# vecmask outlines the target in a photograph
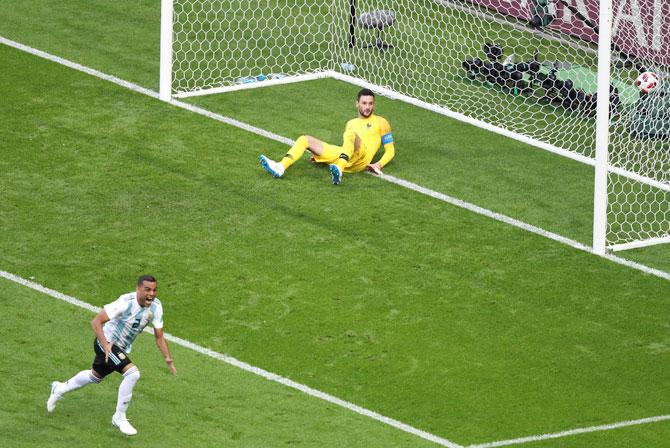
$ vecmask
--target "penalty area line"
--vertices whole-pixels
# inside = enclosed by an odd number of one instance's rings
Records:
[[[282,376],[254,366],[230,356],[223,354],[165,332],[163,337],[172,343],[194,351],[245,371],[319,399],[377,421],[412,435],[448,448],[463,448],[462,446],[446,439],[413,427],[397,420],[380,414],[334,396],[294,381]],[[76,298],[46,287],[35,282],[5,271],[0,270],[0,277],[37,291],[54,298],[95,313],[99,312],[100,308]],[[151,327],[144,330],[153,334]]]
[[[473,445],[469,445],[464,448],[492,448],[515,445],[532,442],[554,439],[581,434],[597,432],[611,430],[631,426],[647,424],[670,420],[670,415],[659,415],[661,416],[650,417],[641,419],[625,421],[602,425],[583,428],[578,428],[555,433],[544,434],[487,443]]]

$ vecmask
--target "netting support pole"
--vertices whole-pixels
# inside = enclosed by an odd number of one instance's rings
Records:
[[[593,244],[593,251],[597,254],[604,255],[606,251],[607,209],[608,156],[609,132],[610,84],[611,43],[612,27],[612,0],[600,0],[599,13],[598,63],[597,111],[596,118],[596,147],[594,193]]]
[[[355,48],[356,44],[355,32],[357,19],[356,18],[356,0],[349,0],[349,48]]]
[[[160,74],[159,95],[161,100],[168,101],[172,98],[172,66],[173,26],[173,0],[161,0],[161,23],[160,46]]]

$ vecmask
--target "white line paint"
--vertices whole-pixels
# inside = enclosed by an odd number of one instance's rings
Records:
[[[473,445],[465,447],[448,440],[426,432],[391,418],[382,415],[297,382],[249,364],[227,355],[212,350],[165,332],[165,338],[173,343],[272,381],[297,390],[308,395],[325,401],[365,416],[424,439],[449,448],[492,448],[565,437],[579,434],[611,430],[623,427],[653,423],[670,420],[670,415],[663,415],[584,428],[573,429],[555,433],[537,435]],[[86,302],[8,272],[0,270],[0,277],[37,291],[62,301],[96,313],[102,309]],[[153,334],[153,330],[148,327],[145,331]]]
[[[169,103],[178,107],[215,120],[247,131],[287,145],[291,145],[295,142],[290,139],[271,132],[225,116],[215,113],[194,105],[175,100],[170,100]]]
[[[170,334],[165,333],[165,338],[173,343],[220,361],[248,372],[299,391],[303,393],[362,415],[418,437],[448,448],[462,448],[462,446],[448,440],[421,430],[399,421],[385,416],[305,385],[249,364],[232,357],[212,350]],[[0,270],[0,277],[45,294],[54,298],[96,313],[101,309],[78,299],[5,271]],[[154,333],[151,329],[147,328],[148,333]]]
[[[143,94],[159,100],[159,93],[119,78],[62,58],[8,39],[0,36],[0,43],[23,51],[48,60],[85,73],[110,82],[135,92]],[[280,136],[260,128],[255,127],[231,118],[212,113],[204,109],[185,103],[173,99],[169,103],[181,108],[188,110],[255,134],[287,144],[292,144],[292,140]]]
[[[263,377],[301,391],[307,394],[346,408],[443,446],[455,448],[464,448],[458,444],[412,427],[403,423],[366,409],[272,373],[166,333],[166,338],[170,341]],[[592,253],[591,248],[583,244],[501,214],[434,191],[392,176],[382,174],[379,178],[448,203],[565,244],[577,249]],[[4,44],[105,80],[139,93],[158,99],[158,93],[118,78],[10,40],[0,36],[0,43]],[[670,418],[668,415],[588,428],[578,429],[540,436],[534,436],[506,441],[491,442],[485,445],[473,445],[467,448],[482,448],[515,444],[524,443],[535,437],[556,438],[586,432],[602,431],[637,424],[652,423]],[[180,101],[173,100],[169,102],[176,106],[288,145],[292,144],[293,140],[247,124]],[[44,293],[53,297],[94,312],[98,312],[99,308],[77,299],[1,270],[0,276],[7,279]],[[670,280],[670,273],[651,268],[638,263],[609,254],[605,254],[604,258],[646,273]]]
[[[580,250],[590,252],[590,247],[578,242],[549,231],[540,228],[523,222],[507,216],[453,197],[426,188],[414,183],[386,174],[378,176],[387,181],[456,206],[487,217],[522,229],[535,234],[551,239]]]
[[[507,440],[467,446],[466,448],[491,448],[515,445],[526,443],[559,438],[575,435],[610,430],[625,427],[653,423],[670,420],[670,415],[661,415],[642,419],[625,421],[609,424],[569,430],[555,433],[531,436],[520,438]]]
[[[0,35],[0,43],[34,55],[45,59],[88,74],[93,76],[113,83],[133,91],[158,99],[159,97],[158,93],[111,75],[106,74],[99,71],[68,60],[25,45],[5,38]]]
[[[554,240],[580,250],[596,255],[589,246],[501,214],[420,186],[411,182],[388,175],[381,175],[383,179],[396,184],[474,212]],[[133,91],[158,99],[159,93],[121,79],[33,48],[0,36],[0,43],[26,52],[108,81]],[[293,140],[229,117],[214,113],[203,108],[176,100],[170,100],[170,104],[264,137],[289,145],[294,144]],[[643,265],[633,261],[610,254],[606,254],[601,257],[620,264],[670,281],[670,273]]]
[[[456,206],[527,231],[595,255],[591,247],[579,242],[510,217],[450,196],[426,188],[408,181],[387,174],[383,174],[378,177],[387,181]],[[601,257],[614,262],[670,281],[670,273],[643,265],[639,263],[610,254],[606,254]]]

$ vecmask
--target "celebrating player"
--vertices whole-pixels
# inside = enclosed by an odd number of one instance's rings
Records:
[[[388,121],[380,116],[374,115],[375,95],[370,89],[363,89],[358,93],[356,105],[358,117],[347,122],[343,136],[343,143],[341,147],[328,144],[308,135],[299,137],[285,156],[278,162],[274,161],[262,154],[259,158],[261,166],[275,177],[279,177],[308,150],[313,154],[311,161],[318,163],[328,163],[333,184],[337,185],[341,183],[343,172],[358,172],[367,169],[378,175],[382,173],[382,168],[390,162],[395,154],[394,141]],[[375,163],[370,163],[381,145],[384,145],[384,153],[381,159]]]
[[[136,291],[121,296],[115,301],[106,305],[91,322],[96,337],[94,344],[95,357],[91,370],[83,370],[65,382],[54,381],[51,386],[51,393],[47,402],[47,412],[53,412],[57,402],[65,394],[93,383],[100,383],[104,377],[115,371],[124,376],[119,386],[116,410],[111,423],[125,435],[135,435],[138,431],[127,421],[126,412],[132,397],[133,388],[140,377],[139,370],[128,356],[133,342],[138,334],[151,322],[157,344],[171,373],[176,375],[176,370],[163,334],[163,310],[160,300],[156,297],[157,283],[155,278],[145,274],[138,279]]]

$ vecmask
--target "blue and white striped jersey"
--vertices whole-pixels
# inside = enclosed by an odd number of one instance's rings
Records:
[[[157,297],[150,306],[146,308],[140,306],[137,300],[135,291],[121,296],[115,301],[105,305],[104,309],[110,319],[103,327],[104,334],[107,341],[116,345],[128,353],[130,353],[132,348],[132,344],[137,335],[150,323],[155,328],[163,328],[163,309],[161,303]]]

